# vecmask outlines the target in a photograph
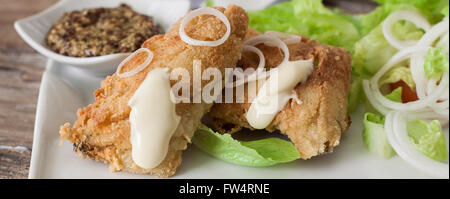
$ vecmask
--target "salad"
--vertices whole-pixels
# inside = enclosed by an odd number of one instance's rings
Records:
[[[449,172],[448,160],[449,154],[442,127],[447,127],[449,122],[449,1],[442,0],[374,0],[381,5],[369,13],[355,16],[344,14],[339,10],[326,8],[320,0],[293,0],[276,4],[262,10],[249,12],[249,26],[259,32],[274,31],[304,36],[325,44],[342,47],[349,51],[352,57],[352,74],[348,112],[353,112],[360,103],[365,105],[363,141],[366,147],[371,153],[383,158],[390,158],[397,155],[413,166],[436,177],[448,178]],[[213,156],[228,162],[250,166],[266,166],[296,160],[300,157],[292,143],[276,138],[263,139],[249,142],[242,142],[234,139],[228,134],[218,134],[206,126],[202,126],[193,138],[193,144]],[[208,1],[209,6],[215,5],[213,1]]]

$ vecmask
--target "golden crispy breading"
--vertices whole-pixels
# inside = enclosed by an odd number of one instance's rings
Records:
[[[335,146],[339,144],[341,133],[345,132],[349,127],[350,121],[346,113],[347,105],[347,98],[350,84],[351,62],[351,58],[348,52],[343,49],[320,44],[309,39],[303,38],[301,43],[292,44],[288,46],[290,53],[290,61],[314,58],[316,64],[313,72],[308,78],[307,83],[296,85],[295,91],[298,97],[303,103],[299,105],[294,100],[290,100],[281,112],[278,113],[273,121],[266,129],[270,132],[278,130],[287,135],[295,145],[303,159],[307,159],[325,152],[331,152]],[[222,133],[235,133],[243,128],[253,129],[247,122],[245,115],[251,104],[247,100],[247,94],[245,91],[245,103],[229,103],[215,104],[208,115],[211,120],[211,125],[218,131]],[[269,47],[262,44],[257,46],[265,54],[266,67],[271,68],[275,67],[281,63],[284,55],[279,48]],[[242,57],[237,66],[242,68],[251,67],[256,68],[260,60],[255,53],[243,53]],[[248,31],[247,39],[257,35],[252,29]]]
[[[213,104],[198,103],[176,105],[176,112],[181,118],[180,124],[171,139],[168,152],[164,161],[154,169],[143,169],[134,163],[131,156],[130,130],[129,115],[131,109],[128,105],[129,100],[145,78],[148,72],[157,67],[167,67],[171,69],[181,67],[189,70],[192,77],[193,60],[201,60],[203,70],[209,67],[216,67],[222,71],[227,67],[234,67],[241,55],[242,43],[247,32],[248,16],[242,8],[235,6],[229,6],[226,10],[222,8],[217,8],[227,16],[231,25],[231,35],[225,43],[217,47],[190,46],[181,40],[178,32],[180,21],[175,24],[167,34],[155,36],[145,42],[142,47],[150,49],[154,54],[153,60],[145,70],[131,77],[121,78],[114,74],[106,78],[101,84],[101,88],[94,92],[96,102],[86,107],[78,110],[78,119],[71,129],[69,123],[64,124],[60,130],[61,139],[66,139],[73,143],[75,151],[79,156],[109,163],[111,171],[125,171],[142,174],[151,174],[163,177],[173,176],[180,164],[182,151],[186,149],[188,143],[200,124],[200,120]],[[220,20],[210,15],[202,15],[190,21],[184,31],[190,36],[199,40],[218,40],[227,30]],[[122,71],[128,71],[135,67],[145,59],[144,54],[139,54],[122,67]],[[202,86],[209,82],[203,81]],[[172,86],[177,82],[171,81]]]

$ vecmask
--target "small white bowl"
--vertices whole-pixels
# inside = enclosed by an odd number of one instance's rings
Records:
[[[47,57],[62,63],[74,66],[94,75],[99,76],[103,76],[114,73],[119,63],[131,53],[122,53],[93,57],[83,58],[66,56],[53,52],[45,43],[45,38],[52,25],[58,20],[67,12],[89,8],[93,8],[106,7],[104,8],[118,7],[120,3],[125,3],[132,7],[135,12],[153,17],[153,20],[163,28],[166,32],[173,23],[186,14],[191,5],[189,0],[61,0],[61,1],[40,13],[30,17],[16,21],[14,25],[15,29],[25,42],[37,51]]]

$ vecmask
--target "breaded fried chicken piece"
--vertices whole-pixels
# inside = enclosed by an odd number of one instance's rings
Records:
[[[308,78],[306,83],[297,85],[294,89],[302,104],[297,104],[294,100],[290,100],[282,110],[278,113],[273,121],[265,130],[271,132],[278,130],[287,135],[295,145],[303,159],[307,159],[325,152],[331,152],[335,146],[339,145],[341,134],[349,128],[350,122],[349,118],[346,113],[347,105],[347,98],[349,91],[351,67],[351,58],[348,52],[341,48],[323,45],[309,39],[303,38],[301,42],[289,45],[288,46],[290,53],[290,61],[303,60],[314,58],[315,66],[313,73]],[[251,104],[251,100],[247,100],[247,92],[245,92],[245,103],[229,103],[215,104],[209,114],[211,125],[218,131],[222,133],[233,133],[239,131],[244,127],[253,130],[246,119],[246,114]],[[279,48],[269,47],[262,44],[257,46],[264,54],[266,63],[266,68],[273,68],[280,64],[284,56]],[[243,53],[242,58],[238,63],[237,67],[245,68],[250,67],[256,68],[259,62],[257,55],[253,53]],[[247,39],[259,34],[253,30],[249,29]]]
[[[130,127],[129,116],[131,109],[128,105],[129,100],[146,77],[148,72],[158,67],[166,67],[172,70],[179,67],[189,70],[192,79],[193,60],[201,60],[203,70],[210,67],[216,67],[222,71],[227,67],[234,67],[241,55],[243,41],[247,32],[248,22],[248,16],[242,8],[235,6],[229,6],[226,10],[222,8],[216,8],[227,16],[231,25],[231,34],[225,43],[216,47],[191,46],[181,40],[178,32],[181,19],[176,23],[167,34],[154,36],[145,42],[141,47],[150,49],[154,55],[153,60],[146,69],[131,77],[121,78],[114,74],[106,78],[101,84],[101,88],[94,92],[96,102],[86,107],[78,110],[78,119],[71,129],[69,123],[64,124],[60,130],[60,137],[73,143],[75,153],[81,157],[109,163],[111,171],[126,171],[141,174],[151,174],[163,177],[168,177],[174,175],[182,160],[182,151],[186,149],[194,133],[200,125],[200,120],[211,108],[212,104],[200,103],[180,103],[176,105],[176,114],[182,118],[179,125],[171,138],[167,155],[162,163],[153,169],[144,169],[135,164],[131,155],[132,146],[130,142]],[[203,15],[193,19],[187,24],[185,31],[190,37],[200,40],[206,40],[210,41],[217,40],[226,32],[226,27],[219,19],[210,15]],[[145,60],[144,54],[139,54],[123,66],[122,71],[128,71],[137,66]],[[202,81],[202,88],[208,81]],[[173,86],[176,81],[170,82]]]

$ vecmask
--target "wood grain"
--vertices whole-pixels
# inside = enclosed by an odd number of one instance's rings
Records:
[[[35,115],[36,105],[41,77],[46,63],[46,58],[37,53],[26,44],[16,33],[13,26],[14,21],[35,14],[57,2],[57,0],[41,0],[37,1],[29,0],[0,0],[0,178],[27,178],[31,153]]]

